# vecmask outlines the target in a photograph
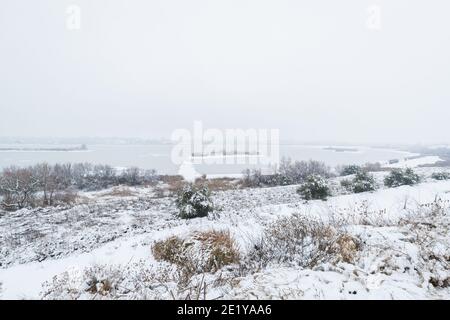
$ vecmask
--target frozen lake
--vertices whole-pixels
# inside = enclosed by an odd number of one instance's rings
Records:
[[[88,162],[98,164],[107,164],[117,167],[128,167],[135,166],[146,169],[156,169],[159,173],[170,174],[177,174],[179,166],[171,162],[171,153],[173,146],[168,144],[152,145],[88,145],[88,151],[31,151],[1,150],[3,148],[17,148],[26,149],[46,146],[22,145],[0,145],[0,168],[13,165],[18,166],[26,166],[42,162],[54,163],[81,162]],[[290,157],[295,160],[316,160],[324,162],[331,167],[344,164],[363,164],[369,162],[383,162],[393,159],[402,159],[412,155],[411,153],[389,149],[362,147],[346,147],[350,151],[337,151],[326,146],[292,145],[280,145],[280,156]],[[202,174],[233,174],[240,173],[245,169],[253,166],[248,164],[227,164],[195,165],[195,169]],[[56,147],[52,144],[51,149]]]

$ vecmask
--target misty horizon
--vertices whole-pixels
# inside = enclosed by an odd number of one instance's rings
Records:
[[[59,137],[113,137],[168,138],[174,130],[181,128],[191,129],[194,120],[200,120],[209,128],[248,128],[279,129],[281,139],[316,143],[322,141],[352,144],[450,144],[450,132],[446,126],[450,113],[450,61],[450,22],[447,18],[450,4],[442,2],[425,4],[421,1],[346,1],[335,3],[330,1],[313,3],[286,1],[229,1],[225,2],[195,1],[135,1],[133,5],[115,1],[61,1],[56,4],[47,0],[32,2],[20,0],[3,2],[0,14],[0,136]],[[71,15],[66,10],[72,4],[80,8],[80,28],[72,31],[66,24]],[[380,5],[379,27],[371,29],[367,24],[371,14],[368,10],[373,4]]]
[[[123,136],[69,136],[65,137],[51,136],[0,136],[0,144],[48,144],[56,144],[79,145],[84,144],[88,145],[105,144],[172,144],[176,143],[168,136],[141,137],[131,136],[127,137]],[[420,143],[416,142],[406,143],[399,142],[395,143],[385,142],[366,142],[356,141],[350,142],[334,140],[305,140],[289,138],[280,138],[279,145],[295,145],[324,146],[352,146],[388,148],[411,147],[415,147],[448,146],[446,142],[436,143]]]

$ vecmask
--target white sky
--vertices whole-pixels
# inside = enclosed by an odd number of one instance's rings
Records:
[[[151,137],[168,136],[177,128],[192,128],[194,120],[202,120],[205,128],[279,128],[281,137],[306,141],[339,141],[345,143],[419,142],[450,143],[450,2],[446,0],[340,0],[95,0],[0,0],[0,136],[125,136]],[[66,7],[76,3],[81,9],[81,30],[66,29]],[[367,7],[377,4],[381,9],[381,29],[376,31],[367,28]]]

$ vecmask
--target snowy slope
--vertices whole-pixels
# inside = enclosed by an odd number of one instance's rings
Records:
[[[335,196],[326,201],[312,201],[305,204],[295,192],[296,186],[223,191],[215,193],[213,199],[216,206],[217,217],[180,220],[175,215],[176,209],[171,198],[155,198],[152,189],[134,189],[135,195],[127,197],[106,196],[99,193],[86,194],[85,203],[72,208],[64,208],[35,211],[23,210],[0,217],[0,233],[2,237],[0,280],[2,284],[1,298],[41,298],[42,284],[65,272],[73,286],[83,286],[83,270],[94,265],[118,266],[130,275],[138,272],[142,265],[150,269],[161,264],[153,259],[150,248],[153,242],[173,235],[186,235],[199,230],[229,230],[244,255],[266,226],[278,218],[295,214],[318,217],[324,220],[344,220],[348,222],[347,230],[365,243],[356,263],[324,264],[310,270],[288,265],[272,265],[262,270],[240,275],[232,286],[217,287],[208,294],[207,298],[282,299],[362,299],[366,298],[399,299],[419,298],[423,299],[450,298],[450,293],[445,281],[450,278],[448,262],[450,244],[448,209],[444,215],[431,218],[423,226],[430,224],[436,226],[430,229],[412,228],[410,224],[403,224],[402,220],[422,210],[433,207],[437,200],[442,207],[448,208],[450,197],[450,181],[424,183],[413,187],[406,186],[393,189],[383,189],[376,192]],[[172,298],[168,291],[146,289],[145,295],[134,295],[124,292],[122,298]],[[423,236],[432,238],[426,246],[414,240]],[[423,257],[427,249],[440,259],[435,260]],[[442,285],[433,287],[436,278]],[[216,275],[206,275],[213,282]]]

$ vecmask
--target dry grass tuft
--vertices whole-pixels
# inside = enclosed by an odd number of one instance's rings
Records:
[[[220,178],[207,179],[206,177],[202,177],[197,179],[196,178],[195,184],[198,185],[205,185],[212,191],[220,191],[233,190],[239,188],[238,182],[240,182],[236,179],[226,177]]]
[[[239,252],[235,243],[228,232],[210,230],[212,231],[200,232],[194,233],[186,239],[182,239],[178,237],[174,236],[164,240],[156,242],[152,247],[152,252],[156,260],[161,261],[165,261],[176,265],[186,273],[190,275],[208,272],[214,273],[225,266],[239,263],[240,257]]]
[[[334,243],[331,247],[330,253],[333,253],[336,257],[338,261],[342,261],[348,263],[352,263],[354,262],[358,252],[361,250],[361,242],[354,237],[348,234],[341,234]]]
[[[239,263],[240,257],[239,252],[236,245],[229,232],[221,231],[214,231],[212,230],[195,234],[194,239],[200,241],[204,250],[209,252],[209,256],[206,262],[205,266],[207,270],[214,272],[218,270],[227,265]]]
[[[337,227],[321,221],[309,219],[300,215],[294,215],[289,217],[279,219],[271,225],[267,227],[261,238],[250,251],[248,257],[250,264],[255,264],[260,267],[264,267],[271,263],[281,263],[301,266],[307,268],[312,268],[324,262],[349,262],[353,261],[357,253],[361,248],[359,240],[346,233]]]
[[[101,197],[132,197],[137,195],[138,194],[134,191],[127,187],[114,187],[114,188],[107,192],[101,194]]]

